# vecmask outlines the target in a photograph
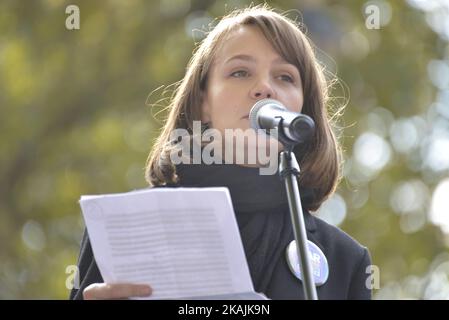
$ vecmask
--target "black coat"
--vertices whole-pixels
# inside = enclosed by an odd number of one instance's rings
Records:
[[[305,211],[305,219],[308,239],[316,244],[323,252],[328,260],[329,268],[329,278],[325,284],[317,288],[318,299],[371,299],[371,292],[366,286],[368,275],[365,270],[371,264],[368,250],[342,231]],[[275,264],[271,280],[265,293],[270,299],[304,299],[302,284],[292,273],[289,268],[283,253]],[[104,282],[95,261],[87,232],[83,236],[78,264],[80,279],[80,288],[71,291],[70,299],[82,299],[82,292],[89,284]],[[293,233],[289,236],[293,240]]]
[[[269,299],[304,299],[301,281],[295,277],[289,268],[286,258],[285,249],[294,237],[285,189],[281,180],[276,176],[261,176],[257,168],[249,168],[232,165],[178,165],[177,172],[180,183],[171,187],[203,187],[226,186],[230,191],[234,210],[254,287],[257,292],[263,292]],[[308,239],[316,244],[326,256],[329,267],[329,277],[324,285],[317,287],[318,299],[371,299],[371,292],[367,268],[371,263],[368,250],[340,229],[327,223],[311,214],[307,209],[314,197],[314,190],[302,188],[300,192]],[[94,257],[87,232],[84,232],[78,264],[80,279],[80,288],[72,290],[70,299],[82,299],[82,290],[92,283],[103,282]]]

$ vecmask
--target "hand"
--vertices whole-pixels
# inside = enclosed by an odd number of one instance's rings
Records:
[[[83,292],[83,297],[85,300],[106,299],[126,299],[132,297],[145,297],[151,295],[152,289],[149,285],[143,284],[139,284],[119,283],[115,284],[101,283],[94,283],[85,288]]]

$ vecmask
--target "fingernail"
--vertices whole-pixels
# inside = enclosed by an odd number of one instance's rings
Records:
[[[140,289],[140,294],[143,295],[150,295],[152,291],[150,287],[148,286],[144,287]]]

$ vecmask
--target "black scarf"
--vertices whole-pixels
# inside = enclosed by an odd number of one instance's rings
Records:
[[[278,174],[270,175],[259,175],[259,168],[250,168],[232,164],[192,165],[181,164],[176,166],[176,170],[179,177],[179,185],[185,187],[210,187],[223,186],[229,189],[247,260],[254,286],[257,292],[265,292],[269,286],[275,266],[280,259],[285,259],[285,249],[293,237],[293,233],[284,182],[280,178]],[[311,220],[310,213],[306,210],[307,204],[314,197],[311,189],[300,189],[301,197],[306,223]]]

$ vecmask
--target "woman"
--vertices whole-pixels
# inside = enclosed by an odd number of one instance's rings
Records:
[[[175,164],[172,160],[172,134],[175,129],[182,128],[192,132],[194,121],[199,120],[207,127],[224,133],[225,129],[250,129],[248,117],[251,107],[259,100],[268,98],[277,100],[290,110],[308,115],[314,120],[316,127],[315,135],[310,143],[295,147],[294,151],[301,168],[299,183],[308,239],[316,245],[319,251],[327,260],[328,276],[317,288],[318,299],[371,299],[371,292],[368,286],[367,267],[371,264],[368,250],[342,231],[312,215],[335,190],[340,176],[339,150],[326,109],[328,86],[308,40],[295,23],[265,6],[235,11],[222,19],[200,44],[189,63],[185,77],[178,88],[170,106],[170,114],[148,160],[147,177],[150,186],[177,187],[198,187],[225,186],[229,188],[255,290],[264,294],[271,299],[303,299],[302,283],[290,268],[285,252],[294,237],[283,183],[277,175],[259,175],[260,163],[226,164]],[[71,298],[86,299],[124,298],[151,295],[151,286],[135,284],[104,284],[94,258],[87,233],[85,233],[79,258],[80,288],[72,291]],[[254,146],[245,144],[244,153]]]

